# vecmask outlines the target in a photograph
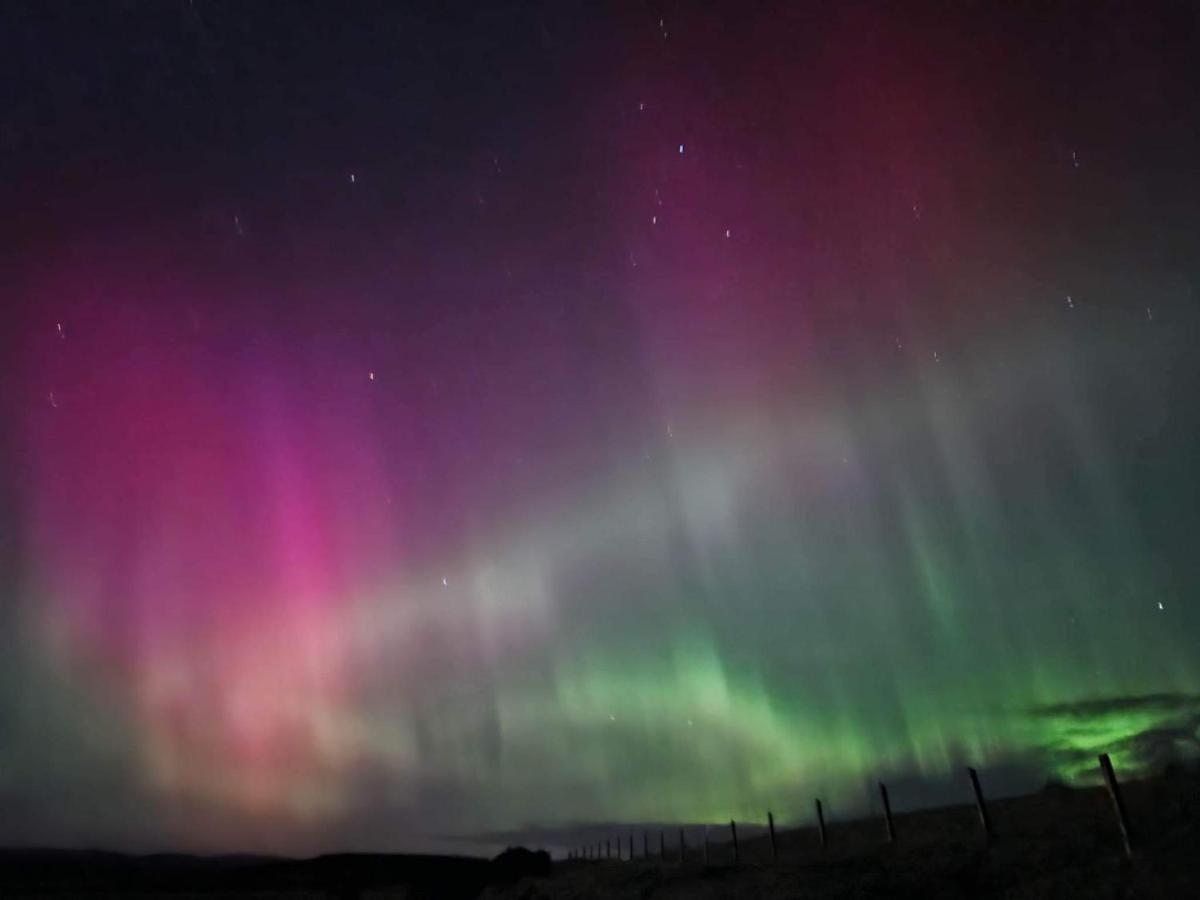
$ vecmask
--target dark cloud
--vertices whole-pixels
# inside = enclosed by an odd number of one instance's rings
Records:
[[[1156,693],[1152,694],[1108,697],[1037,706],[1028,711],[1038,733],[1044,734],[1044,744],[1052,769],[1076,777],[1094,777],[1097,754],[1111,753],[1124,773],[1144,775],[1159,771],[1171,763],[1200,757],[1200,695],[1185,693]]]
[[[1155,693],[1151,694],[1109,697],[1034,706],[1029,709],[1029,714],[1035,717],[1073,717],[1087,719],[1114,713],[1135,712],[1148,712],[1167,714],[1174,712],[1187,713],[1200,713],[1200,694],[1174,693]]]

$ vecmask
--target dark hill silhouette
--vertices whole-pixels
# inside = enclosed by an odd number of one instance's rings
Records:
[[[552,862],[546,852],[511,847],[493,859],[430,855],[336,854],[301,860],[246,856],[200,857],[169,854],[142,857],[87,850],[0,850],[0,897],[202,897],[423,898],[515,900],[593,897],[808,897],[817,900],[881,897],[1087,898],[1200,896],[1200,857],[1193,851],[1200,837],[1200,771],[1176,764],[1154,778],[1122,785],[1136,841],[1133,859],[1126,859],[1110,799],[1102,787],[1076,788],[1054,782],[1035,794],[989,802],[996,834],[985,841],[971,805],[896,813],[896,843],[885,844],[879,817],[829,822],[829,847],[823,851],[813,827],[790,827],[778,819],[778,863],[774,862],[769,838],[753,828],[742,829],[740,861],[735,865],[731,846],[714,837],[708,866],[693,845],[687,862],[646,860]]]
[[[169,854],[134,856],[93,850],[0,849],[0,897],[53,896],[63,897],[114,896],[165,897],[176,895],[223,897],[252,896],[259,898],[290,895],[358,898],[375,889],[401,888],[405,897],[463,899],[477,897],[486,885],[531,874],[532,870],[466,857],[421,855],[335,854],[300,860],[235,855],[210,857]]]

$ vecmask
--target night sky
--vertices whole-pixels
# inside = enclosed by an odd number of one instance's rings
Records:
[[[1128,776],[1200,750],[1200,20],[1195,7],[1133,4],[488,4],[160,2],[13,2],[0,14],[0,844],[271,852],[445,848],[450,837],[593,822],[804,821],[818,794],[837,816],[868,809],[879,777],[901,807],[965,799],[961,766],[975,765],[996,794],[1091,778],[1101,750]]]

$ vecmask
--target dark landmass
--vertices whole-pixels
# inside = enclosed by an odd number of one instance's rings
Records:
[[[1037,794],[988,803],[995,838],[986,841],[973,803],[894,815],[896,841],[888,845],[882,817],[829,823],[829,847],[823,851],[815,827],[780,830],[777,835],[779,861],[773,863],[769,837],[758,836],[740,841],[738,866],[730,843],[712,843],[706,867],[700,848],[692,846],[682,866],[668,848],[668,861],[557,862],[551,878],[524,880],[507,888],[488,887],[484,895],[489,900],[583,900],[587,898],[806,898],[812,900],[863,898],[1134,898],[1179,898],[1200,896],[1200,772],[1173,767],[1158,777],[1121,786],[1135,842],[1133,859],[1126,858],[1111,799],[1103,787],[1076,789],[1053,783]],[[728,823],[713,827],[713,835],[728,835]]]
[[[355,898],[390,896],[421,898],[475,898],[490,883],[510,883],[528,870],[516,872],[512,865],[467,857],[375,854],[331,854],[304,861],[255,857],[200,857],[181,855],[130,856],[96,851],[0,850],[0,897],[31,898],[101,897],[240,898]]]
[[[773,861],[769,838],[748,828],[735,866],[732,844],[712,842],[707,866],[694,846],[682,866],[671,853],[667,859],[551,863],[546,854],[514,847],[491,861],[466,857],[353,854],[336,854],[303,861],[249,856],[199,857],[168,855],[134,857],[96,851],[0,850],[0,896],[7,898],[123,897],[216,898],[484,898],[488,900],[733,897],[804,898],[1123,898],[1200,896],[1200,772],[1174,767],[1157,778],[1123,785],[1135,846],[1133,859],[1126,858],[1109,795],[1101,788],[1073,789],[1053,784],[1037,794],[989,803],[995,837],[986,841],[972,804],[895,815],[896,842],[887,844],[881,818],[829,823],[829,847],[822,851],[815,828],[781,829],[777,834],[778,862]]]

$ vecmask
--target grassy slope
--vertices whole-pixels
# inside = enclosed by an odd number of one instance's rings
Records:
[[[741,865],[734,868],[730,845],[715,847],[707,867],[699,863],[615,862],[560,864],[549,879],[528,879],[508,888],[489,888],[484,895],[492,900],[609,897],[647,898],[763,897],[776,898],[947,897],[1074,898],[1200,896],[1200,780],[1194,772],[1175,772],[1153,780],[1125,785],[1124,793],[1138,844],[1134,860],[1126,861],[1109,799],[1103,789],[1055,790],[989,804],[997,835],[989,847],[984,841],[972,805],[897,815],[897,843],[886,846],[881,819],[832,824],[830,832],[831,847],[822,854],[814,828],[781,831],[779,838],[780,865],[773,865],[766,837],[742,842]]]

